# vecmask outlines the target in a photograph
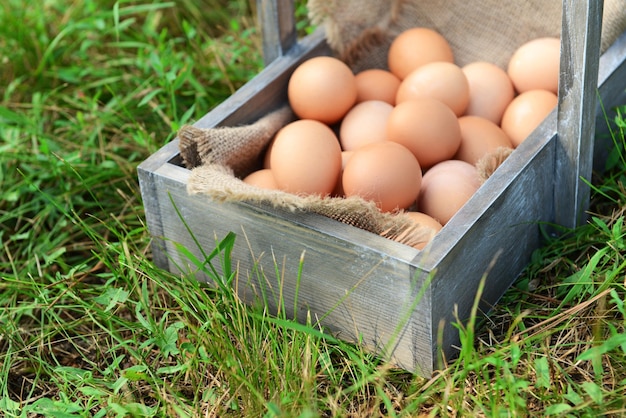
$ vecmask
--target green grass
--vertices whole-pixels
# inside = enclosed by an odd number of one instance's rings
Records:
[[[5,0],[0,7],[0,294],[0,415],[65,417],[188,416],[304,416],[573,416],[626,415],[626,273],[624,213],[626,209],[625,105],[612,124],[616,146],[606,173],[594,181],[591,222],[537,250],[529,269],[487,317],[478,312],[468,324],[460,326],[461,356],[428,380],[394,368],[355,345],[344,343],[308,324],[299,324],[242,303],[228,285],[237,278],[236,261],[228,258],[234,235],[222,236],[214,249],[206,249],[210,263],[195,266],[225,286],[213,289],[185,275],[173,275],[155,267],[150,259],[150,243],[136,177],[136,166],[172,138],[181,124],[198,119],[258,72],[262,63],[252,1],[158,2],[49,0],[45,2]],[[299,2],[298,14],[303,22],[305,11]],[[226,273],[217,276],[212,268],[218,266]]]

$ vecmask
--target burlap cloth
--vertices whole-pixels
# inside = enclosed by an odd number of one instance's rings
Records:
[[[492,62],[504,68],[514,50],[526,41],[543,36],[560,37],[562,0],[474,1],[456,0],[308,0],[311,22],[324,27],[327,41],[337,57],[345,62],[356,72],[368,68],[387,68],[387,51],[392,40],[405,29],[420,26],[436,29],[448,40],[454,53],[456,64],[461,65],[480,60]],[[414,225],[409,218],[401,214],[380,213],[373,203],[357,198],[337,198],[293,195],[285,192],[264,190],[243,183],[240,179],[259,167],[264,151],[276,132],[295,118],[288,105],[277,110],[273,110],[261,119],[246,126],[203,129],[188,125],[182,127],[178,133],[181,155],[186,166],[192,169],[188,185],[188,193],[204,195],[215,201],[244,201],[254,203],[264,203],[294,211],[314,212],[412,246],[432,236],[432,230]],[[606,0],[604,6],[602,44],[602,52],[626,29],[626,0]],[[477,164],[484,181],[507,156],[506,151],[487,157]]]
[[[514,50],[525,42],[543,36],[560,37],[562,0],[519,0],[515,1],[487,0],[476,1],[456,0],[393,0],[387,1],[365,0],[309,0],[308,5],[312,22],[324,27],[328,43],[336,51],[338,56],[356,70],[373,67],[386,68],[386,54],[391,41],[402,31],[415,26],[421,26],[437,29],[450,44],[457,64],[462,66],[473,61],[481,60],[491,62],[504,68]],[[604,7],[601,51],[605,51],[626,28],[626,0],[605,0]]]

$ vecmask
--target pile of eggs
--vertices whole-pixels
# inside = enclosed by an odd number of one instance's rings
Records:
[[[277,132],[266,153],[263,168],[247,176],[244,182],[268,189],[275,189],[302,195],[339,196],[358,196],[374,202],[382,212],[404,211],[422,225],[432,228],[434,235],[458,211],[480,186],[476,163],[485,155],[501,147],[516,148],[557,104],[560,51],[559,38],[539,38],[520,46],[512,55],[506,70],[488,62],[474,62],[461,67],[455,64],[452,50],[444,37],[434,30],[420,27],[406,30],[393,41],[388,52],[388,70],[368,69],[355,74],[344,62],[329,56],[314,57],[300,64],[292,74],[288,86],[289,104],[298,118]]]

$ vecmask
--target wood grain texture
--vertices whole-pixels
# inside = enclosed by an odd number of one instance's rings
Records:
[[[593,163],[593,144],[595,123],[596,95],[600,49],[603,4],[603,0],[564,0],[563,4],[558,114],[558,135],[555,172],[555,222],[569,228],[574,227],[585,221],[589,200],[590,188],[582,179],[590,181]]]
[[[600,58],[599,65],[598,86],[599,98],[596,108],[596,133],[594,143],[594,170],[598,172],[603,172],[608,155],[615,146],[609,127],[609,121],[612,122],[617,114],[616,110],[616,106],[626,104],[626,88],[621,87],[626,79],[626,65],[624,65],[624,60],[626,56],[626,32],[624,32],[607,50]]]
[[[200,254],[174,208],[174,203],[205,250],[211,251],[218,240],[231,231],[237,234],[233,257],[238,263],[238,291],[252,304],[260,294],[274,310],[280,294],[293,316],[304,321],[308,310],[327,328],[346,340],[361,339],[368,349],[382,353],[403,368],[428,377],[436,367],[440,351],[450,360],[456,353],[459,333],[451,324],[455,319],[467,319],[482,277],[487,277],[480,305],[484,311],[495,304],[528,263],[532,252],[541,245],[540,223],[555,221],[555,170],[564,146],[557,130],[564,122],[555,109],[479,190],[422,252],[316,214],[292,212],[244,203],[219,204],[201,196],[190,196],[185,192],[190,171],[180,165],[177,140],[166,145],[139,166],[138,171],[147,224],[154,241],[153,252],[155,263],[168,270],[191,272],[202,280],[207,280],[176,249],[175,242]],[[247,123],[285,103],[287,81],[294,68],[307,57],[329,53],[321,31],[300,42],[265,68],[262,72],[223,103],[198,121],[195,125],[206,127]],[[623,81],[626,77],[626,37],[625,33],[600,59],[598,85],[602,104],[606,110],[624,103],[626,96]],[[607,151],[604,146],[596,149],[596,164],[601,164]],[[444,322],[442,346],[437,345],[439,325]],[[302,276],[298,278],[300,260],[304,261]],[[419,291],[424,291],[423,297],[414,305]],[[423,286],[432,277],[430,287]]]
[[[188,196],[184,183],[176,179],[177,174],[168,167],[157,178],[157,190],[161,216],[168,221],[164,225],[165,242],[170,270],[194,274],[201,280],[209,279],[179,253],[174,243],[184,246],[202,259],[200,251],[175,210],[175,204],[186,224],[193,225],[192,233],[207,252],[215,247],[216,242],[233,230],[237,235],[232,257],[237,263],[238,278],[237,289],[242,298],[251,303],[264,300],[273,312],[281,305],[287,306],[287,313],[305,322],[309,313],[330,331],[346,341],[361,341],[368,347],[404,367],[429,373],[432,369],[430,315],[430,298],[428,291],[419,301],[415,301],[423,285],[423,279],[413,279],[414,268],[409,262],[415,250],[321,216],[299,214],[240,203],[225,204],[211,203],[205,196]],[[379,239],[394,244],[383,251],[368,248],[361,243]],[[298,276],[301,262],[303,275]]]
[[[295,13],[293,0],[257,0],[256,2],[258,19],[262,34],[264,63],[267,65],[286,53],[290,48],[296,44],[297,38],[295,23]]]

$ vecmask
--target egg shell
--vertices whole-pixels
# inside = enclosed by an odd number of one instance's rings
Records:
[[[422,27],[416,27],[401,32],[391,43],[388,53],[388,66],[390,71],[402,80],[410,73],[422,65],[432,62],[443,61],[452,63],[455,59],[451,48],[446,38],[433,29]]]
[[[487,119],[476,116],[463,116],[458,119],[461,132],[461,143],[454,158],[455,159],[464,161],[474,165],[485,155],[492,152],[501,147],[513,148],[511,141],[503,130],[498,125]]]
[[[389,71],[381,69],[369,69],[359,72],[355,76],[357,87],[357,97],[356,102],[358,103],[370,100],[380,100],[395,106],[395,100],[397,89],[401,82],[399,78]]]
[[[480,185],[478,174],[474,165],[458,160],[448,160],[437,164],[431,168],[423,175],[422,184],[418,200],[418,210],[432,217],[444,226],[471,197],[478,189]]]
[[[273,172],[269,169],[261,169],[251,173],[244,178],[242,182],[264,189],[275,190],[279,188],[274,177]]]
[[[428,240],[413,245],[413,247],[417,249],[422,250],[442,228],[442,226],[437,220],[430,216],[422,212],[410,211],[404,213],[411,218],[417,224],[424,228],[428,228],[432,231]]]
[[[348,161],[352,155],[353,155],[354,151],[342,151],[341,155],[342,161],[341,171],[336,185],[332,193],[333,196],[338,197],[345,197],[345,193],[343,187],[343,172]]]
[[[270,163],[277,184],[280,189],[292,193],[306,195],[319,195],[323,196],[331,194],[337,183],[341,170],[341,148],[334,132],[326,125],[318,121],[302,119],[292,122],[281,129],[276,135],[272,148]]]
[[[465,115],[478,116],[485,118],[499,125],[501,121],[503,113],[515,96],[515,90],[511,81],[506,71],[492,63],[479,61],[465,65],[462,69],[465,75],[469,85],[469,102],[465,111]]]
[[[442,228],[441,224],[430,216],[420,212],[408,211],[401,213],[411,220],[412,224],[392,238],[396,241],[411,245],[417,249],[422,250]],[[423,239],[415,243],[407,243],[408,240],[413,241],[415,240],[414,235],[413,235],[416,230]],[[383,236],[386,236],[386,230]],[[409,237],[411,233],[413,236]]]
[[[515,148],[520,145],[557,105],[558,99],[557,95],[549,91],[543,90],[530,90],[516,96],[506,109],[502,119],[501,126],[510,139],[512,144]]]
[[[468,105],[470,96],[469,89],[469,83],[463,71],[455,64],[447,62],[435,62],[425,64],[408,74],[402,81],[398,89],[396,97],[396,104],[399,104],[407,100],[423,98],[431,98],[439,100],[452,109],[457,116],[463,115]]]
[[[346,197],[359,196],[367,200],[375,202],[380,211],[387,212],[407,208],[415,202],[420,190],[422,175],[421,168],[417,160],[409,150],[403,146],[393,142],[386,141],[369,144],[356,150],[349,159],[343,172],[342,183]]]
[[[390,115],[387,127],[387,137],[389,141],[396,142],[408,148],[415,156],[424,170],[439,162],[452,158],[459,148],[461,141],[460,127],[455,113],[447,106],[438,100],[427,98],[408,100],[396,105]]]
[[[339,135],[340,143],[343,150],[348,151],[356,149],[367,144],[386,140],[386,128],[389,116],[393,109],[393,106],[386,102],[378,100],[371,100],[356,104],[345,116],[340,124]]]
[[[345,115],[356,102],[357,90],[355,76],[349,67],[339,59],[327,56],[318,56],[305,61],[295,69],[289,80],[287,90],[289,103],[296,115],[302,119],[312,119],[328,124],[336,123]]]
[[[555,94],[558,94],[558,88],[560,61],[560,38],[545,37],[534,39],[521,45],[513,54],[509,61],[507,71],[518,93],[539,89],[548,90]]]
[[[437,232],[442,229],[443,226],[437,220],[430,216],[422,212],[414,211],[408,211],[404,213],[410,217],[413,221],[422,226],[430,228]]]

